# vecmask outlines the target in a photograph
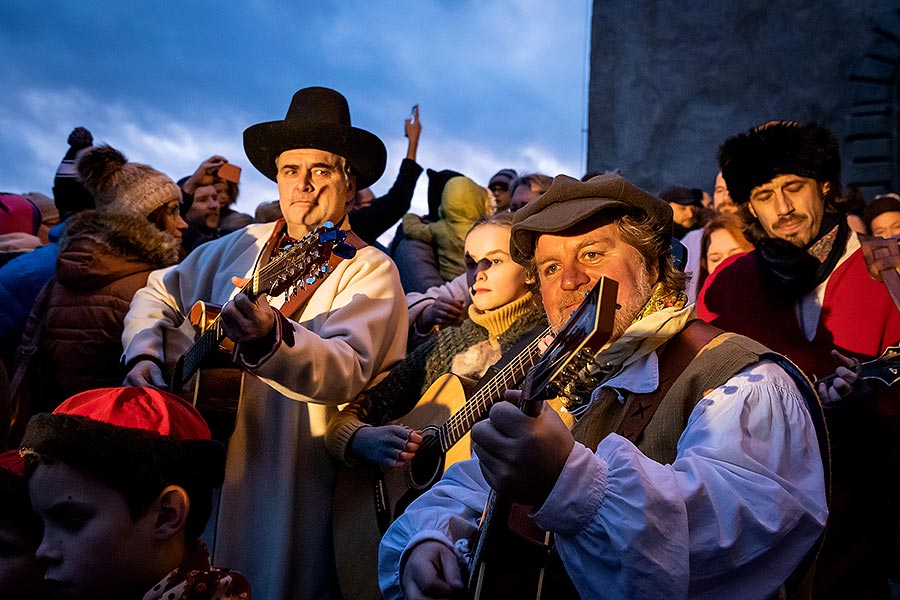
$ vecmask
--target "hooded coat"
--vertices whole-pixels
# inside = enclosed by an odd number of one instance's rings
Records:
[[[135,292],[144,286],[151,271],[174,264],[178,261],[177,241],[140,216],[91,210],[77,214],[70,219],[61,240],[56,275],[43,292],[49,294],[43,312],[40,301],[29,319],[28,336],[33,321],[43,315],[46,319],[39,345],[38,355],[44,375],[41,407],[32,405],[32,412],[52,409],[71,395],[93,388],[120,386],[127,372],[121,362],[123,321]]]
[[[467,233],[480,218],[491,214],[493,209],[487,190],[468,178],[461,176],[450,179],[443,189],[438,221],[431,223],[424,223],[417,215],[407,214],[402,223],[404,233],[412,238],[433,244],[437,254],[440,273],[443,281],[450,281],[465,271],[464,243]]]

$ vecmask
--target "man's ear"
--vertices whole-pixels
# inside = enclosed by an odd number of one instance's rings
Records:
[[[831,183],[826,181],[827,182],[822,183],[821,188],[821,194],[823,197],[828,195],[831,190]]]
[[[154,532],[156,539],[161,541],[183,534],[190,507],[190,499],[184,488],[174,485],[170,485],[161,492],[154,503],[153,507],[156,511],[154,527]]]
[[[756,212],[751,201],[748,200],[747,205],[747,207],[749,211],[753,217],[758,219],[757,213]]]

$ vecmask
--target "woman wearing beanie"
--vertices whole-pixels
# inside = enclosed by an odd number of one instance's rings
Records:
[[[187,227],[179,214],[180,190],[170,178],[149,166],[128,161],[118,150],[105,145],[89,149],[78,158],[76,168],[80,180],[95,199],[96,209],[79,212],[68,219],[61,241],[56,276],[38,296],[23,337],[23,348],[34,345],[35,332],[39,331],[35,358],[42,375],[39,379],[42,390],[24,390],[31,406],[18,406],[18,422],[23,425],[31,413],[51,411],[66,398],[85,390],[120,385],[127,373],[120,363],[123,320],[135,292],[145,285],[149,272],[178,263],[181,232]]]

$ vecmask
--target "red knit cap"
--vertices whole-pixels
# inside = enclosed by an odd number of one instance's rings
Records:
[[[116,426],[147,431],[176,440],[211,440],[209,428],[195,407],[180,397],[170,393],[149,387],[120,387],[90,390],[73,396],[59,405],[52,413],[82,416],[97,421]]]

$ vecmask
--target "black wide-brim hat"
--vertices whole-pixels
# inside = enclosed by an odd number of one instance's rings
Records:
[[[344,96],[332,89],[320,87],[310,87],[296,91],[284,120],[260,123],[249,127],[243,133],[245,153],[253,166],[269,179],[276,181],[277,172],[276,159],[286,150],[311,148],[330,152],[345,158],[356,176],[358,189],[367,188],[379,179],[385,170],[387,154],[385,146],[377,136],[360,128],[352,127],[348,103]]]

